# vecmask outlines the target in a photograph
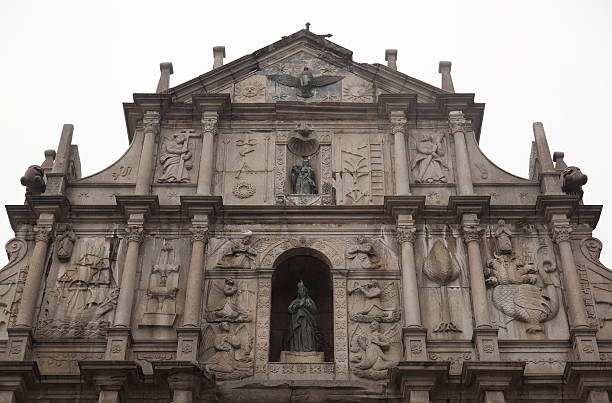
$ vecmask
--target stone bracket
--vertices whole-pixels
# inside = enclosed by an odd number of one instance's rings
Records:
[[[478,362],[464,362],[461,377],[461,384],[467,386],[480,396],[484,395],[488,392],[498,391],[502,392],[519,383],[523,375],[525,366],[525,362],[492,362],[480,361]]]
[[[210,217],[213,217],[219,213],[223,207],[223,201],[221,196],[199,196],[193,195],[191,196],[180,196],[181,208],[191,217],[198,215],[206,215]]]
[[[178,361],[152,361],[152,365],[157,384],[167,384],[173,393],[175,402],[179,401],[178,396],[190,395],[195,402],[195,395],[201,395],[205,393],[209,395],[216,393],[216,383],[215,376],[203,366],[193,363]],[[204,401],[216,401],[216,399],[212,399]]]
[[[6,352],[6,359],[13,361],[21,361],[26,359],[30,353],[33,336],[33,332],[31,328],[21,327],[23,328],[11,328],[7,329],[8,335],[8,340]]]
[[[118,394],[124,389],[128,383],[142,383],[144,379],[141,367],[136,362],[119,360],[103,360],[99,361],[77,361],[81,375],[91,382],[101,393],[106,392],[114,392]]]
[[[563,377],[564,383],[573,387],[577,390],[579,396],[583,396],[592,392],[603,392],[612,391],[612,362],[606,361],[568,361],[566,364]]]
[[[446,382],[448,378],[450,366],[449,362],[416,361],[412,362],[402,361],[397,366],[390,369],[390,380],[389,384],[396,389],[406,401],[414,401],[414,392],[421,392],[422,398],[425,393],[429,394],[438,385]],[[430,401],[430,396],[427,396],[427,401]]]
[[[487,214],[490,204],[490,196],[470,196],[465,195],[461,196],[449,196],[448,209],[450,214],[455,216],[456,222],[460,223],[464,214],[476,214],[479,218]]]
[[[410,215],[414,216],[425,208],[425,196],[384,196],[384,211],[390,216],[396,219],[400,215]]]
[[[23,401],[23,396],[26,392],[34,389],[36,384],[40,382],[41,377],[37,362],[35,361],[0,361],[0,392],[0,398],[7,397],[1,392],[12,392],[12,395],[15,400],[6,400],[9,401]]]
[[[564,195],[538,195],[536,202],[536,212],[545,218],[545,222],[549,222],[554,215],[563,215],[570,217],[578,206],[580,199],[578,196]]]
[[[107,345],[105,355],[105,359],[110,360],[125,360],[128,354],[128,350],[131,343],[131,330],[128,328],[109,328],[107,331]]]
[[[143,195],[119,195],[115,196],[117,205],[122,214],[127,217],[133,214],[141,214],[146,217],[151,215],[159,210],[159,200],[157,195],[153,196]]]
[[[64,195],[28,195],[26,198],[26,203],[37,216],[46,213],[55,215],[57,220],[62,217],[70,210],[70,202]]]

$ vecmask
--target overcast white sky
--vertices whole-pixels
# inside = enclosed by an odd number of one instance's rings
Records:
[[[567,163],[579,166],[590,177],[583,196],[586,203],[606,205],[595,234],[604,242],[603,260],[609,262],[612,255],[612,195],[609,175],[612,93],[612,1],[375,1],[138,1],[1,1],[0,5],[0,132],[4,141],[0,179],[3,204],[22,204],[24,189],[18,182],[28,165],[42,163],[44,149],[56,148],[63,122],[75,124],[74,141],[79,147],[84,176],[102,169],[118,158],[128,147],[122,102],[131,101],[133,92],[154,92],[159,76],[159,62],[172,61],[175,71],[170,85],[179,84],[211,69],[213,45],[226,45],[227,63],[301,29],[308,20],[317,34],[333,33],[332,41],[351,50],[357,62],[384,63],[385,48],[398,48],[398,70],[428,83],[439,85],[438,60],[451,60],[456,92],[475,92],[477,101],[487,103],[480,144],[487,156],[504,169],[527,177],[533,121],[543,121],[551,151],[565,151]],[[0,216],[0,239],[2,243],[14,236],[4,212]],[[0,264],[7,261],[2,254]]]

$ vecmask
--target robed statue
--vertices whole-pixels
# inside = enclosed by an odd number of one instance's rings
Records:
[[[322,338],[317,325],[315,315],[317,311],[315,302],[309,297],[307,288],[301,280],[298,284],[298,297],[291,302],[288,309],[290,314],[288,341],[288,350],[296,352],[314,352],[322,350]]]
[[[292,165],[292,174],[293,194],[317,194],[317,189],[315,179],[315,170],[311,167],[310,160],[304,158],[301,166],[297,165]]]

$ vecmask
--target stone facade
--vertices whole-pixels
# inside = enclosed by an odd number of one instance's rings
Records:
[[[31,166],[21,180],[26,189],[26,204],[6,207],[16,236],[5,244],[10,263],[0,270],[0,401],[158,402],[323,401],[456,401],[573,401],[608,402],[612,386],[612,274],[599,259],[602,243],[592,236],[602,208],[581,203],[586,178],[578,168],[566,166],[561,152],[552,158],[541,123],[535,123],[529,178],[519,178],[500,169],[484,156],[478,146],[484,107],[470,94],[454,93],[449,62],[441,62],[442,84],[440,89],[396,71],[397,51],[387,51],[388,66],[355,63],[351,52],[305,29],[223,66],[224,48],[215,48],[215,69],[193,80],[169,88],[172,66],[164,63],[157,93],[135,94],[133,102],[124,104],[129,147],[120,159],[101,172],[81,178],[78,150],[72,143],[73,126],[65,125],[58,145],[41,166]],[[316,304],[323,351],[293,355],[286,351],[287,306],[294,297],[298,278],[307,285]]]

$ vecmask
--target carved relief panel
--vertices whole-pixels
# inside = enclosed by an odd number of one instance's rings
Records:
[[[118,238],[113,238],[96,237],[77,239],[70,259],[66,260],[64,255],[62,259],[57,254],[53,261],[38,320],[36,335],[42,338],[102,338],[106,336],[106,329],[112,322],[119,292],[118,285],[117,260]]]
[[[272,173],[272,163],[271,158],[273,151],[273,139],[270,133],[253,131],[234,134],[223,134],[218,137],[217,169],[218,171],[217,180],[220,186],[223,197],[230,204],[266,204],[271,203]]]
[[[428,338],[436,340],[467,340],[472,338],[472,318],[469,282],[467,275],[467,252],[462,239],[459,235],[458,228],[440,224],[428,224],[423,231],[428,235],[424,238],[417,238],[415,243],[416,253],[416,264],[419,276],[421,308],[424,325],[428,330]]]
[[[409,130],[409,140],[410,166],[411,182],[418,184],[428,184],[432,185],[450,183],[454,181],[453,169],[452,150],[452,144],[448,132],[447,126],[438,122],[420,121],[417,127]],[[426,200],[435,204],[435,200]],[[439,193],[438,197],[442,197]]]
[[[192,129],[162,129],[160,136],[159,147],[157,155],[158,163],[155,182],[160,183],[176,184],[183,183],[195,183],[197,180],[197,169],[193,168],[199,166],[199,154],[195,151],[200,148],[196,143],[196,138],[200,138],[201,134]]]
[[[490,314],[493,324],[500,328],[499,335],[500,339],[556,339],[569,337],[567,321],[564,310],[560,308],[562,298],[557,259],[551,242],[545,228],[538,229],[534,225],[506,223],[503,219],[491,224],[486,232],[485,247],[490,258],[485,263],[484,271],[490,302]]]
[[[23,287],[25,279],[25,268],[21,262],[25,263],[24,258],[27,253],[27,243],[23,240],[17,238],[13,238],[6,243],[5,247],[8,258],[8,262],[0,271],[0,340],[5,340],[8,338],[7,329],[13,323],[18,311],[19,300]]]
[[[382,203],[382,198],[385,193],[384,164],[384,154],[382,136],[375,134],[351,134],[337,136],[337,141],[334,151],[334,186],[336,190],[336,196],[337,204],[353,205],[358,204],[377,204]]]

